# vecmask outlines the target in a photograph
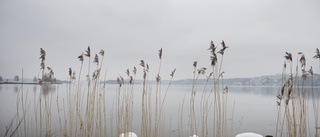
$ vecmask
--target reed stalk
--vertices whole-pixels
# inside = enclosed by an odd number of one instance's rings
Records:
[[[79,73],[77,81],[77,88],[75,89],[76,95],[76,117],[77,115],[76,125],[81,125],[77,128],[76,128],[75,132],[77,135],[78,136],[82,135],[82,136],[86,133],[82,133],[84,132],[83,121],[82,117],[81,116],[81,95],[80,84],[82,71],[84,58],[84,54],[83,53],[79,56],[78,57],[79,61],[81,62],[80,67]],[[75,79],[75,72],[72,74]],[[69,74],[71,75],[71,73],[69,70]],[[78,130],[79,127],[79,132],[77,132]],[[79,124],[77,123],[78,121],[79,123]]]
[[[19,113],[20,108],[19,110],[20,100],[20,91],[18,88],[18,92],[17,90],[18,94],[16,100],[16,115],[15,113],[16,117],[16,125],[18,125],[20,120]],[[16,129],[19,130],[19,129],[20,128]]]
[[[208,119],[210,107],[208,103],[208,99],[210,98],[211,92],[210,92],[208,96],[207,94],[207,90],[206,92],[207,88],[206,90],[209,81],[211,77],[212,73],[209,74],[211,75],[207,76],[207,79],[205,85],[202,92],[200,103],[201,122],[201,132],[203,137],[207,137],[208,135]]]
[[[104,126],[104,136],[108,137],[106,136],[108,136],[107,127],[107,116],[106,111],[107,113],[106,106],[106,96],[105,92],[106,92],[105,88],[106,84],[105,81],[106,83],[107,74],[107,70],[106,68],[104,79],[103,93],[101,94],[103,95],[102,98],[103,98],[102,100],[103,106],[103,110],[102,110],[104,115],[103,116],[104,120],[103,118],[104,124],[103,122]],[[112,128],[111,129],[112,131]]]
[[[40,100],[34,101],[35,121],[36,129],[35,136],[53,136],[56,134],[59,136],[109,136],[109,130],[111,136],[114,136],[112,130],[114,125],[116,125],[117,135],[123,132],[128,132],[132,130],[133,110],[134,95],[133,90],[136,74],[136,68],[134,67],[134,74],[130,76],[128,68],[128,73],[129,84],[124,84],[124,80],[120,75],[118,78],[118,85],[115,98],[116,110],[116,124],[110,119],[111,129],[107,129],[107,118],[105,84],[101,88],[100,73],[102,68],[104,53],[103,49],[99,54],[94,54],[93,59],[93,66],[91,63],[91,50],[89,45],[84,54],[79,55],[80,64],[79,73],[76,80],[75,70],[69,69],[69,83],[66,88],[67,92],[67,98],[60,98],[58,93],[56,99],[58,118],[58,124],[60,133],[58,134],[53,129],[52,113],[53,113],[52,103],[53,95],[43,95],[53,85],[44,79],[45,74],[45,63],[46,53],[41,47],[40,52],[41,65],[40,66],[41,75],[39,80],[40,86],[40,94],[33,93],[35,97]],[[187,133],[191,135],[200,133],[199,129],[201,126],[201,134],[206,137],[209,136],[208,121],[210,115],[209,113],[213,103],[214,111],[213,132],[213,136],[228,136],[227,131],[227,119],[228,89],[223,82],[222,69],[224,52],[226,48],[224,41],[222,41],[222,49],[216,53],[216,48],[211,41],[212,54],[211,59],[212,72],[208,77],[200,98],[200,111],[201,117],[198,119],[197,104],[198,81],[201,75],[205,75],[206,67],[198,68],[195,61],[194,66],[193,82],[189,105],[189,117]],[[141,126],[140,133],[142,137],[154,136],[155,137],[164,136],[166,114],[165,116],[165,103],[175,72],[175,68],[170,75],[171,78],[166,89],[162,91],[161,86],[162,48],[159,51],[159,66],[156,78],[156,91],[152,93],[152,87],[148,78],[149,74],[149,66],[142,59],[140,64],[143,68],[142,100],[141,101]],[[179,106],[178,122],[179,136],[184,136],[184,123],[182,117],[184,110],[185,93],[183,101]],[[83,66],[84,56],[88,57],[88,65],[87,82],[84,89],[81,88],[81,79]],[[26,114],[27,106],[26,97],[22,91],[22,98],[17,100],[22,107],[22,111]],[[211,91],[207,92],[207,85],[212,76],[213,82],[213,87]],[[17,104],[17,113],[16,124],[20,124],[21,114]],[[22,121],[24,126],[23,132],[26,137],[28,134],[27,121]],[[53,72],[51,68],[47,66],[49,77],[53,76]],[[112,107],[111,117],[115,114]],[[219,62],[217,53],[221,54]],[[94,69],[93,74],[91,71],[92,65]],[[26,119],[26,115],[24,114],[22,119]],[[171,116],[170,119],[170,125],[169,129],[171,129]]]
[[[76,123],[77,126],[77,120],[75,120],[74,119],[74,113],[73,115],[74,109],[74,102],[73,98],[74,100],[73,91],[71,86],[72,80],[72,70],[73,69],[69,68],[69,81],[67,89],[67,101],[68,105],[67,103],[68,109],[68,125],[69,123],[68,127],[69,131],[68,132],[70,136],[73,136],[73,128],[74,120]]]
[[[179,111],[178,115],[179,119],[178,123],[179,127],[178,125],[179,135],[179,137],[184,137],[184,131],[183,133],[184,130],[183,121],[182,117],[183,119],[184,110],[183,112],[184,108],[184,104],[186,97],[187,92],[185,92],[182,102],[179,106]]]
[[[285,73],[286,64],[285,63],[282,76],[283,82],[281,89],[277,96],[278,100],[277,102],[278,106],[278,115],[276,131],[276,137],[278,134],[279,126],[282,126],[280,130],[280,135],[278,136],[283,136],[284,132],[284,127],[285,127],[289,136],[307,136],[308,134],[307,130],[308,124],[307,120],[308,116],[307,114],[308,108],[307,100],[306,81],[307,77],[306,64],[306,60],[305,55],[301,52],[298,53],[297,58],[296,75],[293,80],[292,65],[292,57],[291,53],[286,52],[285,58],[290,64],[290,71],[288,81],[284,82],[286,74]],[[313,85],[313,73],[312,68],[308,72],[311,76],[311,90],[313,107],[315,119],[315,122],[317,122],[317,105],[314,100]],[[284,108],[285,108],[284,116],[282,124],[280,121],[282,99],[285,98],[284,102],[285,104]],[[284,96],[285,92],[288,95]],[[299,68],[302,72],[300,74]],[[317,130],[315,134],[317,136]],[[300,62],[300,68],[299,64]],[[317,123],[314,124],[317,125]]]
[[[315,120],[315,131],[316,129],[315,136],[318,137],[319,135],[319,123],[318,125],[319,119],[319,101],[316,101],[319,99],[316,99],[314,92],[314,87],[313,78],[314,80],[313,73],[313,72],[312,65],[309,71],[310,74],[312,79],[312,101],[314,114]],[[320,52],[318,48],[316,48],[316,55],[312,58],[317,59],[319,60],[319,71],[320,69]],[[318,96],[317,98],[319,98]]]
[[[277,102],[277,113],[278,111],[277,119],[276,128],[276,132],[275,136],[278,136],[279,125],[280,126],[282,125],[281,120],[281,114],[282,116],[281,109],[282,100],[284,97],[284,93],[286,85],[284,82],[286,79],[286,62],[284,62],[282,74],[282,85],[280,91],[277,96],[278,101]],[[282,132],[281,135],[282,137]]]
[[[59,95],[58,94],[60,93],[57,93],[56,104],[57,102],[57,107],[59,122],[60,132],[60,136],[62,137],[63,135],[63,131],[62,133],[63,129],[61,118],[60,108],[59,105],[60,107],[59,101],[60,103],[59,99]]]
[[[22,83],[21,88],[22,94],[21,103],[22,103],[21,105],[23,113],[24,114],[23,117],[24,121],[23,119],[24,131],[24,136],[27,136],[27,129],[26,116],[27,108],[26,110],[27,106],[26,107],[27,103],[26,101],[28,100],[27,96],[28,94],[28,90],[25,97],[24,95],[24,91],[23,89],[24,77],[23,79],[24,75],[23,72],[24,72],[22,68],[22,73],[21,77],[22,77],[21,81]],[[24,100],[25,98],[25,102]]]
[[[164,104],[167,94],[169,90],[169,88],[172,82],[176,69],[174,69],[171,73],[171,75],[170,73],[171,78],[165,92],[165,94],[160,105],[160,109],[159,118],[161,121],[162,117],[164,108]],[[156,127],[159,127],[160,123],[160,122],[159,120],[157,124],[158,126]],[[170,128],[168,129],[171,129],[171,116],[170,119]],[[170,134],[171,136],[171,133]]]
[[[42,123],[42,91],[44,82],[43,81],[45,80],[43,80],[45,65],[45,58],[46,54],[45,49],[44,51],[41,47],[40,52],[41,65],[40,63],[41,69],[39,70],[42,70],[41,79],[40,81],[41,85],[39,95],[39,99],[40,103],[39,101],[40,106],[39,110],[40,112],[39,117],[40,115],[40,134],[39,132],[40,137],[42,137],[42,126],[43,128]]]
[[[216,48],[217,48],[214,44],[212,40],[209,49],[211,53],[211,63],[214,81],[213,79],[214,102],[214,118],[213,135],[217,136],[218,137],[222,136],[226,136],[226,134],[224,128],[226,128],[225,124],[225,120],[224,115],[226,114],[224,111],[224,107],[226,102],[223,101],[224,96],[222,94],[221,96],[220,85],[220,79],[222,75],[223,74],[221,68],[222,68],[223,58],[223,57],[225,50],[228,48],[223,40],[221,43],[222,47],[220,50],[221,51],[216,52]],[[220,64],[218,67],[217,61],[218,63],[218,58],[217,53],[221,54],[221,57]],[[220,69],[215,69],[218,68]]]
[[[161,114],[160,115],[158,111],[159,111],[159,107],[161,98],[162,97],[158,95],[160,94],[161,96],[161,78],[160,73],[162,61],[162,47],[159,51],[159,65],[158,72],[156,78],[156,89],[155,110],[155,119],[154,132],[153,136],[156,137],[160,136],[159,135],[158,131],[161,117],[160,118]]]
[[[148,72],[145,66],[145,64],[143,60],[142,59],[140,64],[143,68],[143,83],[142,87],[143,85],[142,94],[142,101],[141,105],[142,109],[141,116],[142,114],[141,119],[141,130],[140,128],[141,137],[147,137],[148,135],[146,129],[147,131],[147,118],[145,105],[145,101],[147,86],[146,88],[147,72]]]
[[[193,65],[194,69],[193,74],[194,72],[193,80],[192,89],[190,97],[190,106],[189,111],[190,109],[189,116],[189,129],[190,135],[196,134],[196,126],[195,128],[196,124],[196,119],[195,115],[194,102],[196,91],[195,89],[196,87],[197,80],[199,75],[197,72],[197,61],[194,61]],[[196,75],[198,74],[198,76]]]

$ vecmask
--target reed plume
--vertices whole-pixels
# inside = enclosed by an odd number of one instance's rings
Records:
[[[144,60],[140,60],[140,66],[145,67],[145,65]]]
[[[136,75],[137,70],[135,66],[133,69],[134,76],[135,75]]]
[[[92,76],[92,80],[98,80],[98,79],[100,75],[100,69],[98,69],[94,71]]]
[[[72,74],[72,79],[75,80],[76,78],[76,74],[75,69]]]
[[[70,66],[69,71],[69,76],[71,80],[72,74],[72,70]]]
[[[280,99],[284,96],[284,92],[286,85],[287,84],[283,84],[281,88],[281,98]]]
[[[292,54],[288,52],[285,52],[285,56],[284,57],[286,61],[290,63],[290,75],[289,79],[293,80],[291,79],[293,79],[292,66]],[[285,67],[286,67],[286,66],[285,65]]]
[[[171,72],[170,76],[173,77],[175,73],[176,69],[175,69]]]
[[[133,83],[133,78],[134,77],[130,76],[130,79],[129,82],[131,86]]]
[[[308,71],[308,72],[311,76],[312,82],[311,84],[312,88],[312,99],[313,109],[315,120],[315,126],[316,128],[318,127],[318,123],[319,113],[318,115],[319,111],[318,113],[319,107],[318,109],[319,103],[317,101],[314,90],[313,77],[314,75],[312,65]],[[317,129],[316,129],[315,136],[318,137],[319,135],[319,133]]]
[[[316,55],[312,58],[317,59],[319,60],[319,70],[320,68],[320,52],[318,48],[316,48]]]
[[[197,66],[197,61],[194,61],[193,63],[193,67],[196,68]]]
[[[158,74],[157,73],[156,80],[158,83],[159,83],[161,79],[161,76]]]
[[[308,71],[308,74],[309,72],[312,77],[314,73],[313,72],[312,65]]]
[[[129,78],[130,74],[129,68],[127,68],[126,73]]]
[[[84,60],[83,55],[84,57],[84,53],[82,53],[82,54],[78,56],[79,61],[82,63]]]
[[[221,50],[216,53],[220,53],[222,56],[224,53],[224,51],[229,47],[226,46],[224,41],[221,42],[222,48],[223,49],[219,49]]]
[[[217,61],[217,56],[215,52],[216,48],[216,47],[213,42],[212,40],[210,46],[208,49],[209,51],[210,49],[211,55],[210,59],[211,57],[211,65],[214,66],[215,66],[215,65]]]
[[[92,61],[98,65],[99,63],[99,58],[97,54],[95,54],[94,61]]]
[[[101,56],[104,56],[104,52],[105,53],[103,49],[101,49],[99,53]]]
[[[118,78],[117,76],[117,81],[120,87],[124,84],[124,80],[123,77],[119,76]]]
[[[52,81],[54,74],[54,73],[51,67],[47,67],[48,71],[49,71],[48,74],[49,81],[52,82]]]
[[[90,57],[91,54],[90,47],[89,45],[86,51],[85,49],[86,54],[85,52],[85,56]]]
[[[320,61],[320,53],[318,48],[316,48],[316,55],[312,58],[317,59],[319,59]]]
[[[40,48],[40,58],[38,59],[41,59],[40,69],[44,70],[45,69],[45,65],[46,51],[44,49]]]
[[[286,52],[286,55],[284,57],[286,60],[292,62],[292,54],[288,52]]]
[[[159,51],[159,59],[162,59],[162,47]]]
[[[305,67],[306,65],[306,59],[304,54],[300,52],[301,54],[300,62],[301,66],[301,68]]]
[[[203,67],[199,69],[198,70],[198,75],[202,74],[203,75],[204,75],[207,68]]]

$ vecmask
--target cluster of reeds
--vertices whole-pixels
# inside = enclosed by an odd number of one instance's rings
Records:
[[[311,77],[312,85],[311,83],[312,89],[312,101],[314,114],[315,120],[315,127],[316,129],[315,136],[320,136],[318,130],[320,130],[319,125],[319,100],[316,100],[320,98],[318,97],[316,97],[314,89],[314,85],[313,81],[314,79],[314,75],[313,71],[312,66],[311,66],[308,72],[310,73]],[[318,59],[319,61],[319,74],[320,72],[320,53],[318,48],[316,48],[316,55],[314,55],[313,59]]]
[[[35,132],[28,134],[28,124],[26,118],[28,109],[27,96],[19,92],[17,99],[17,113],[14,119],[9,126],[6,135],[8,136],[15,135],[18,131],[22,137],[31,134],[37,137],[64,136],[117,136],[123,133],[131,132],[133,129],[132,125],[133,119],[134,86],[137,72],[137,68],[129,69],[126,70],[127,80],[120,75],[117,78],[118,85],[114,99],[115,104],[112,105],[112,109],[110,114],[111,120],[107,119],[106,99],[110,99],[110,97],[106,97],[106,83],[101,84],[101,72],[104,56],[104,50],[101,50],[98,54],[94,54],[93,61],[91,60],[92,54],[89,46],[79,57],[80,65],[78,76],[75,69],[69,68],[69,83],[67,87],[67,97],[60,99],[58,93],[56,97],[56,110],[51,108],[53,96],[44,96],[43,94],[50,85],[54,76],[53,68],[45,66],[46,52],[44,49],[40,48],[40,57],[41,61],[40,66],[41,76],[39,76],[40,91],[38,95],[34,91],[34,116],[30,120],[34,120]],[[228,93],[228,87],[224,85],[223,80],[224,71],[222,71],[224,53],[227,47],[224,41],[221,42],[222,48],[218,51],[212,40],[208,49],[211,53],[210,59],[211,69],[204,87],[200,93],[197,84],[199,77],[206,74],[207,68],[203,67],[198,67],[198,61],[193,61],[193,80],[188,109],[189,118],[186,129],[182,118],[184,113],[185,97],[188,92],[185,93],[182,103],[179,106],[178,122],[179,136],[183,137],[196,134],[205,137],[211,136],[220,137],[230,136],[233,132],[233,125],[231,124],[231,133],[228,129],[227,115]],[[277,96],[278,112],[278,116],[276,128],[276,136],[307,136],[308,118],[307,111],[307,107],[305,82],[309,75],[313,82],[313,69],[306,70],[306,58],[304,54],[300,52],[297,55],[296,75],[293,74],[293,58],[291,53],[286,52],[282,75],[282,85],[279,93]],[[140,60],[140,65],[143,73],[142,77],[141,106],[141,118],[140,137],[160,137],[165,135],[165,119],[164,115],[165,111],[164,107],[167,94],[175,73],[175,69],[170,73],[171,78],[167,88],[162,91],[161,76],[162,55],[163,51],[161,47],[158,54],[159,56],[159,65],[157,74],[155,77],[156,86],[153,93],[153,80],[149,78],[150,67],[144,60]],[[315,127],[318,128],[318,114],[319,104],[312,84],[312,103],[315,120]],[[57,111],[59,121],[58,130],[52,131],[52,111]],[[86,84],[84,88],[81,81],[83,64],[86,59],[88,66],[86,76]],[[319,49],[316,49],[315,59],[319,59],[319,69],[320,67],[320,56]],[[200,94],[200,106],[196,106],[196,96]],[[287,64],[289,64],[290,71],[287,75]],[[213,116],[213,122],[209,121],[209,116]],[[212,124],[212,129],[208,129],[208,124]],[[314,136],[319,136],[317,128]],[[116,135],[112,132],[115,125]],[[114,124],[113,115],[115,114],[116,121]],[[12,126],[15,119],[16,127]],[[210,85],[212,85],[212,89],[207,89]],[[94,66],[93,71],[91,62],[92,61]],[[19,111],[22,109],[22,117]],[[19,126],[23,123],[23,129]],[[105,81],[107,72],[103,80]],[[209,83],[210,79],[214,83]],[[199,111],[195,110],[199,107]]]
[[[129,69],[126,70],[126,73],[128,77],[129,81],[128,85],[126,84],[124,78],[121,76],[118,77],[117,80],[119,87],[118,87],[116,96],[117,102],[116,104],[117,108],[117,135],[121,135],[119,134],[124,133],[131,132],[132,130],[133,110],[133,97],[134,99],[133,88],[137,70],[136,67],[134,67],[131,74]]]
[[[224,53],[227,48],[228,48],[225,44],[223,40],[221,43],[222,47],[216,54],[216,47],[212,41],[211,40],[211,45],[209,49],[207,49],[211,51],[211,63],[213,75],[214,85],[213,89],[214,95],[214,118],[213,135],[216,136],[228,136],[227,134],[228,132],[226,131],[227,127],[226,109],[228,88],[226,87],[221,88],[220,85],[224,86],[223,83],[219,83],[224,80],[222,80],[224,72],[221,70],[222,66]],[[218,58],[217,53],[221,55],[220,61],[220,65],[216,64],[218,62]]]
[[[149,65],[142,60],[140,62],[140,66],[143,67],[143,82],[142,87],[141,118],[141,127],[140,136],[143,137],[150,137],[148,136],[159,137],[164,136],[164,125],[163,120],[164,122],[163,114],[164,116],[164,103],[170,86],[175,73],[176,69],[173,70],[170,75],[171,77],[170,81],[165,91],[164,95],[162,95],[161,90],[162,92],[161,85],[161,76],[160,74],[162,58],[162,53],[163,51],[161,47],[158,54],[159,56],[159,68],[156,77],[156,88],[155,99],[151,98],[153,97],[152,88],[152,83],[149,82]]]
[[[104,54],[104,50],[100,50],[99,54],[94,54],[93,62],[95,66],[91,76],[91,50],[89,46],[85,51],[85,55],[83,52],[78,58],[81,63],[80,71],[79,74],[78,85],[74,88],[68,91],[69,95],[68,96],[68,106],[69,116],[68,120],[70,121],[68,125],[69,129],[68,133],[72,136],[73,132],[77,136],[104,136],[106,133],[106,123],[105,100],[105,95],[104,88],[100,86],[100,78],[101,70],[103,62]],[[85,91],[81,89],[80,81],[84,59],[84,57],[88,57],[88,72],[86,75],[87,81],[87,85],[86,89],[87,95],[84,95]],[[70,77],[71,79],[75,79],[75,71]],[[82,110],[83,106],[85,106],[85,110]],[[86,101],[83,100],[86,99]],[[76,106],[73,105],[76,104]]]
[[[25,96],[23,92],[23,85],[22,85],[18,88],[17,86],[16,93],[17,91],[16,106],[16,111],[17,111],[13,118],[10,121],[6,127],[5,134],[4,132],[4,137],[13,136],[17,135],[20,136],[26,136],[27,134],[27,125],[26,123],[27,113],[29,106],[29,104],[27,107],[27,101],[28,91]],[[23,82],[23,69],[22,71],[22,84]],[[22,117],[20,111],[20,110],[22,110]],[[20,104],[21,105],[21,109],[20,106]],[[15,124],[13,123],[16,122]],[[21,101],[21,104],[20,103]],[[22,127],[24,128],[21,128]]]
[[[229,131],[227,131],[227,113],[226,113],[228,93],[228,87],[223,85],[223,74],[226,73],[222,71],[223,56],[227,47],[224,41],[221,42],[222,48],[218,51],[216,51],[216,47],[212,41],[211,41],[209,49],[211,53],[211,58],[210,56],[212,70],[206,78],[207,79],[204,87],[200,93],[200,106],[196,108],[195,104],[196,96],[199,91],[197,82],[200,75],[205,75],[207,68],[203,67],[198,68],[198,62],[196,61],[193,62],[194,71],[193,72],[193,82],[190,96],[188,129],[187,136],[192,135],[199,135],[204,137],[213,136],[221,137],[222,136],[228,136]],[[185,94],[183,101],[179,107],[179,116],[180,118],[178,123],[180,132],[179,131],[179,136],[185,136],[182,115],[184,112],[184,106]],[[213,116],[213,129],[208,129],[208,124],[210,124],[210,121],[208,121],[210,115]],[[207,89],[207,86],[210,85],[209,80],[213,80],[212,87],[211,89]],[[211,109],[213,109],[213,114],[209,114]],[[220,64],[216,63],[220,60]],[[194,110],[197,108],[201,110]],[[201,114],[197,114],[198,111]],[[212,131],[212,133],[208,132]],[[200,117],[197,116],[200,115]]]
[[[38,95],[34,91],[34,117],[31,118],[36,122],[27,123],[25,119],[27,108],[26,97],[22,94],[17,96],[17,116],[15,119],[17,127],[13,132],[11,127],[7,134],[10,135],[9,131],[11,131],[13,136],[21,128],[20,124],[24,122],[24,130],[20,134],[24,132],[24,136],[30,135],[38,137],[45,136],[47,137],[52,136],[113,136],[132,131],[134,88],[134,83],[137,71],[137,67],[133,67],[132,74],[128,68],[126,72],[129,81],[127,84],[122,76],[117,77],[118,86],[115,97],[116,104],[116,111],[112,108],[110,115],[111,120],[107,120],[106,98],[106,83],[102,85],[100,76],[103,62],[104,52],[102,49],[98,54],[94,54],[93,62],[95,67],[91,73],[91,58],[92,54],[89,46],[78,58],[80,63],[78,78],[75,71],[70,67],[68,71],[69,73],[66,98],[60,97],[58,91],[56,98],[56,109],[51,109],[52,103],[53,95],[43,95],[47,88],[50,88],[54,73],[52,67],[47,67],[48,72],[45,72],[45,67],[46,51],[41,48],[40,53],[41,64],[40,65],[41,75],[38,80],[40,85],[40,91]],[[153,136],[157,137],[164,136],[164,110],[165,101],[170,85],[175,73],[175,69],[170,73],[171,79],[166,89],[164,94],[162,94],[161,83],[161,78],[160,74],[162,58],[162,47],[159,51],[160,64],[156,78],[156,93],[152,91],[152,81],[149,80],[149,65],[145,63],[142,59],[140,64],[143,68],[142,100],[141,105],[142,110],[141,117],[141,131],[140,136],[145,137]],[[88,59],[88,73],[86,74],[86,86],[82,87],[83,83],[81,79],[84,61]],[[58,125],[52,126],[52,111],[58,112]],[[20,98],[22,98],[22,102],[23,118],[19,117],[20,103]],[[27,126],[34,126],[36,131],[28,133]],[[114,124],[113,115],[116,114],[116,121]],[[118,132],[113,132],[114,125]],[[105,75],[104,81],[107,79]]]
[[[36,132],[28,132],[29,130],[27,121],[27,117],[31,117],[28,114],[30,102],[28,100],[28,91],[26,91],[26,95],[23,90],[23,85],[22,83],[20,88],[19,88],[16,102],[17,108],[17,112],[15,116],[16,125],[17,125],[15,129],[11,134],[10,136],[14,135],[18,130],[20,136],[26,136],[30,134],[31,133],[36,135],[34,136],[52,136],[53,134],[51,130],[52,125],[51,123],[52,101],[52,97],[47,97],[43,96],[48,90],[49,87],[54,78],[54,73],[52,68],[51,67],[46,67],[45,62],[46,56],[46,52],[45,50],[41,48],[40,51],[40,58],[38,59],[41,59],[40,68],[41,74],[38,79],[38,82],[40,86],[40,91],[38,95],[38,97],[35,91],[34,94],[34,98],[36,98],[33,103],[35,126]],[[22,117],[19,116],[21,116],[19,112],[22,110]],[[10,125],[11,129],[13,127],[12,122]],[[22,81],[23,79],[23,69],[22,71]],[[7,132],[6,135],[7,136],[9,132]],[[46,73],[46,68],[47,68],[47,72]],[[23,123],[23,126],[20,125]]]
[[[199,134],[198,128],[197,125],[197,121],[196,112],[198,112],[199,111],[195,110],[195,102],[197,90],[197,80],[198,80],[200,75],[205,75],[207,68],[205,67],[197,68],[197,61],[194,61],[193,64],[194,69],[193,74],[194,72],[193,81],[190,97],[190,103],[189,114],[190,112],[189,122],[188,127],[189,125],[189,134],[192,135]],[[207,119],[209,108],[208,104],[202,104],[202,102],[199,104],[201,105],[205,105],[200,107],[201,123],[201,132],[203,135],[208,134],[207,130],[208,123],[208,119]],[[206,90],[206,87],[204,87],[203,91],[202,89],[201,101],[203,100],[208,100],[203,102],[209,103],[208,102],[209,96],[203,96],[208,92],[204,91]],[[210,75],[207,79],[207,83],[204,85],[207,86]],[[211,72],[210,76],[212,74]]]
[[[51,84],[54,73],[51,67],[47,67],[48,71],[49,72],[45,73],[45,63],[46,53],[44,49],[40,48],[40,55],[41,63],[40,68],[42,71],[42,75],[39,79],[40,87],[40,91],[38,97],[34,91],[34,98],[40,100],[34,100],[34,115],[35,132],[31,133],[34,136],[47,136],[45,137],[54,136],[105,136],[107,131],[106,128],[106,120],[105,95],[104,88],[100,86],[100,71],[102,66],[104,51],[101,49],[100,54],[101,60],[96,53],[93,61],[96,67],[90,77],[90,60],[91,54],[90,47],[87,47],[86,54],[82,54],[78,57],[80,61],[81,65],[77,82],[76,80],[76,71],[69,67],[69,83],[67,87],[67,97],[60,99],[57,91],[56,100],[56,108],[52,108],[52,103],[53,95],[49,94],[47,95],[43,95],[52,86]],[[82,68],[85,56],[89,58],[88,64],[87,83],[87,87],[81,89],[81,78]],[[52,131],[57,125],[54,128],[51,121],[53,112],[58,112],[58,129],[53,132]],[[45,74],[47,76],[47,80],[43,79]],[[87,92],[87,96],[83,94]],[[33,122],[30,123],[32,126]]]
[[[45,61],[46,57],[46,52],[44,49],[40,48],[40,53],[41,65],[40,63],[41,76],[38,80],[40,85],[40,91],[38,96],[39,100],[39,101],[37,104],[36,102],[34,103],[35,113],[35,119],[38,119],[39,116],[39,133],[37,130],[36,132],[36,136],[43,136],[43,132],[45,136],[52,136],[53,133],[51,131],[51,115],[52,107],[51,109],[52,103],[52,96],[43,96],[44,92],[49,90],[45,89],[49,87],[52,81],[54,74],[53,70],[51,67],[47,67],[48,72],[46,74],[45,71],[46,65]],[[45,123],[45,131],[43,131],[43,123]],[[36,123],[36,129],[38,125],[38,124],[37,120]],[[37,114],[39,111],[39,115],[38,117]],[[39,105],[39,110],[38,108]],[[44,117],[44,122],[43,120]]]
[[[312,65],[308,71],[306,69],[306,59],[305,55],[301,52],[297,53],[296,75],[293,75],[293,58],[291,53],[286,52],[284,57],[286,61],[284,62],[282,76],[282,85],[280,91],[277,96],[278,114],[276,129],[276,136],[282,136],[286,135],[291,136],[307,136],[307,127],[309,126],[307,120],[308,116],[307,111],[307,99],[306,101],[307,94],[306,87],[305,83],[308,75],[312,76],[311,77],[312,85],[311,84],[312,90],[312,102],[315,120],[315,132],[316,130],[315,136],[319,136],[317,129],[318,125],[318,102],[315,96],[313,86],[313,72]],[[290,66],[290,70],[289,74],[286,73],[287,64],[288,62]],[[318,48],[317,53],[313,58],[318,58],[319,54]],[[284,109],[284,113],[282,117],[282,109]],[[290,77],[286,78],[287,75]]]

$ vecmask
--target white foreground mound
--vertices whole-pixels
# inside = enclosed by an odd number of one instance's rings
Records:
[[[236,137],[264,137],[262,135],[254,133],[248,132],[244,133],[242,133],[235,136]]]
[[[125,132],[127,133],[123,133],[118,136],[120,137],[137,137],[137,135],[135,133],[131,132]]]

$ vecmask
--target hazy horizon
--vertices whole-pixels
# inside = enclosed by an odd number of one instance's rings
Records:
[[[54,1],[44,1],[36,0],[24,1],[20,0],[14,1],[0,1],[0,48],[0,75],[4,78],[12,78],[16,75],[21,75],[21,70],[24,69],[24,77],[32,78],[40,73],[40,47],[47,51],[46,65],[52,68],[57,78],[67,80],[69,67],[75,70],[78,76],[80,68],[80,63],[77,57],[90,46],[92,51],[90,76],[96,67],[93,63],[93,55],[103,49],[105,53],[101,76],[103,79],[107,70],[107,79],[115,79],[120,75],[125,78],[127,67],[131,70],[135,66],[138,72],[137,79],[142,79],[142,68],[139,64],[141,59],[150,65],[150,80],[155,79],[159,65],[158,50],[163,47],[163,57],[160,76],[164,79],[169,79],[171,71],[176,68],[174,80],[193,78],[193,62],[198,61],[198,67],[204,67],[208,68],[206,76],[211,72],[209,46],[212,39],[219,50],[222,47],[220,43],[223,39],[229,48],[224,53],[222,71],[225,71],[224,78],[247,78],[264,75],[280,74],[283,66],[285,52],[291,52],[293,56],[294,67],[298,52],[303,52],[307,60],[306,70],[312,65],[315,73],[319,73],[319,61],[312,58],[315,54],[315,49],[320,47],[320,1],[314,0],[303,1],[293,0],[279,1],[275,0],[265,1],[259,0],[231,1],[213,1],[205,0],[201,1],[181,0],[148,1],[140,0],[135,1],[125,0],[111,0],[105,1],[95,0],[91,1],[79,0],[64,1],[60,0]],[[87,70],[88,58],[84,58],[82,75],[84,80]]]

